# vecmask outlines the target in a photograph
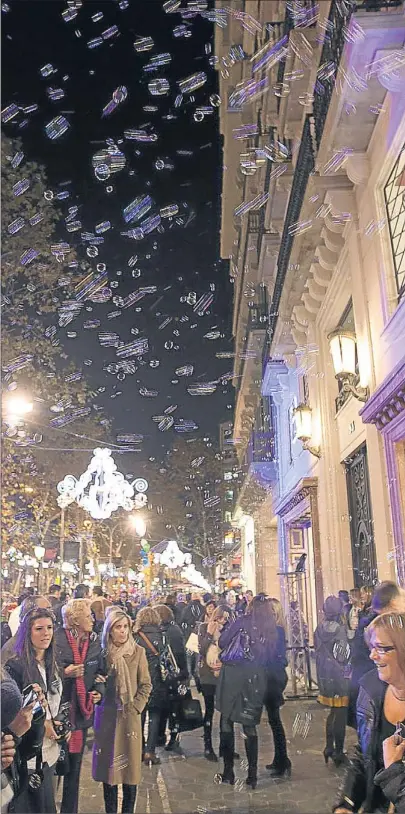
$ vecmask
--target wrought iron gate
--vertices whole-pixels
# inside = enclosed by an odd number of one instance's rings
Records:
[[[362,445],[350,458],[345,461],[348,500],[350,515],[350,529],[353,567],[354,587],[376,584],[378,578],[371,502],[366,445]]]

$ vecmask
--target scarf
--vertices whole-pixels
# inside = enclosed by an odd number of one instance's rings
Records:
[[[134,654],[136,646],[132,636],[130,634],[126,643],[117,647],[110,639],[108,650],[108,656],[111,667],[115,670],[116,676],[116,694],[124,710],[133,703],[133,692],[131,678],[131,674],[126,657]]]
[[[83,745],[83,731],[76,728],[76,705],[78,705],[82,716],[87,720],[92,715],[94,705],[91,697],[87,693],[83,676],[74,679],[71,709],[71,722],[74,728],[69,741],[69,753],[76,754],[81,752]],[[66,635],[73,654],[73,664],[78,665],[85,664],[87,654],[89,646],[90,638],[88,635],[80,644],[70,630],[66,630]]]

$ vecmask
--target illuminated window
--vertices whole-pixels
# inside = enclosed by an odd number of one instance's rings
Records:
[[[391,240],[391,244],[394,263],[396,285],[399,302],[404,297],[405,293],[405,145],[404,145],[397,161],[392,170],[384,190],[385,201]]]

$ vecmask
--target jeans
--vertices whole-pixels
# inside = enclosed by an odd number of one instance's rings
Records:
[[[80,774],[84,750],[86,744],[87,730],[83,730],[83,742],[81,752],[77,754],[69,753],[69,771],[64,777],[62,802],[60,810],[61,814],[78,814],[78,804],[79,794]]]
[[[197,659],[197,654],[189,651],[186,651],[187,668],[188,670],[189,678],[191,678],[196,675]]]
[[[142,723],[143,752],[150,754],[155,752],[157,742],[159,735],[159,728],[161,716],[161,709],[156,707],[154,708],[149,708],[144,710],[141,717]],[[148,734],[146,742],[144,736],[146,716],[147,711],[148,713]]]

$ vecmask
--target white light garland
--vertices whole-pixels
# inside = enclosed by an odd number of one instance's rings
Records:
[[[95,519],[108,519],[114,511],[121,507],[126,511],[131,511],[134,506],[134,487],[126,481],[123,474],[117,471],[117,467],[111,454],[111,450],[106,448],[96,448],[87,470],[77,480],[74,476],[68,475],[57,486],[59,494],[57,501],[59,506],[63,508],[75,501]]]
[[[192,559],[190,554],[184,554],[180,549],[175,539],[168,542],[166,547],[161,554],[154,554],[154,561],[158,564],[160,564],[170,569],[174,569],[181,568],[191,563]]]

